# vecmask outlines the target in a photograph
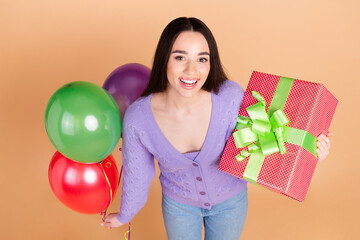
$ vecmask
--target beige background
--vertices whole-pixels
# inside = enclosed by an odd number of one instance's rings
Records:
[[[223,63],[230,77],[245,88],[253,70],[322,83],[340,100],[331,128],[334,134],[330,156],[317,167],[305,203],[300,203],[256,186],[249,186],[249,211],[242,239],[360,239],[359,226],[360,211],[358,204],[360,199],[358,138],[354,136],[360,132],[355,126],[359,113],[358,109],[360,49],[360,5],[358,0],[310,0],[296,1],[284,0],[260,1],[226,0],[206,1],[186,0],[180,1],[68,0],[57,1],[41,0],[0,0],[0,97],[1,171],[0,175],[1,195],[0,239],[122,239],[127,227],[109,231],[100,227],[101,215],[83,215],[68,209],[59,202],[51,191],[47,177],[48,166],[55,149],[47,138],[44,125],[44,113],[47,102],[56,89],[66,83],[79,80],[92,82],[101,86],[109,73],[117,67],[126,63],[137,62],[150,67],[154,51],[161,32],[169,21],[180,16],[195,16],[203,20],[211,29],[217,40]],[[157,176],[152,185],[147,205],[133,220],[132,240],[166,239],[162,220],[160,204],[161,190]],[[118,209],[120,193],[110,207],[110,212]],[[120,166],[121,154],[115,150],[114,155]]]

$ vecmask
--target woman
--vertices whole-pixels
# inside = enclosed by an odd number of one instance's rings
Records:
[[[163,195],[162,205],[164,221],[168,239],[201,239],[203,222],[205,229],[205,239],[239,239],[244,225],[247,211],[247,195],[246,182],[220,171],[217,167],[227,140],[235,127],[237,114],[243,98],[243,90],[240,85],[227,79],[221,64],[215,40],[211,32],[204,23],[197,19],[183,17],[171,21],[161,35],[156,51],[149,84],[142,97],[129,107],[124,118],[123,147],[123,159],[124,173],[120,213],[109,214],[102,225],[108,228],[118,227],[130,221],[146,203],[150,184],[155,174],[154,157],[157,159],[161,173],[160,178]],[[325,136],[320,136],[318,153],[321,160],[327,156],[330,145],[329,139]]]

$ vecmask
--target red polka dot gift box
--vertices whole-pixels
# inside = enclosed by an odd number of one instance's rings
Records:
[[[322,133],[327,133],[338,102],[336,98],[321,84],[278,76],[254,71],[247,87],[237,120],[237,124],[233,133],[229,138],[219,165],[219,169],[227,173],[264,187],[302,202],[305,200],[307,191],[318,160],[316,152],[316,138]]]

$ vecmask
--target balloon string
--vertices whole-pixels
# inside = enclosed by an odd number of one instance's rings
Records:
[[[123,170],[123,164],[121,167],[118,183],[118,187],[120,184],[120,182]]]
[[[107,210],[106,208],[103,213],[102,211],[103,216],[102,219],[103,223],[104,222]]]
[[[128,232],[127,230],[124,234],[125,240],[130,240],[130,232],[131,228],[131,224],[129,221],[128,226]]]
[[[119,176],[118,185],[119,187],[120,183],[120,182],[123,170],[123,166],[122,164]],[[105,217],[107,212],[107,209],[105,209],[104,212],[100,213],[103,214],[102,221],[104,222]],[[111,187],[109,183],[109,181],[105,173],[106,172],[104,172],[106,179],[110,187],[111,197],[112,200],[112,194]],[[101,163],[100,164],[101,166]]]
[[[103,168],[102,163],[104,161],[100,161],[99,163],[101,167],[105,177],[110,189],[110,203],[111,203],[113,198],[112,194],[112,190],[111,185],[107,176]],[[102,219],[103,223],[106,216],[107,210],[106,208],[104,211],[105,212],[100,213],[103,214]],[[121,171],[119,176],[118,185],[119,186],[122,173],[122,168],[121,166]]]
[[[113,198],[113,193],[110,182],[102,165],[102,163],[100,163],[100,165],[104,174],[106,180],[109,186],[110,190],[110,203],[112,202]]]
[[[130,240],[131,223],[130,221],[128,224],[128,232],[127,230],[124,234],[125,240]],[[118,186],[120,186],[120,183],[123,171],[123,166],[122,164],[121,168],[118,181]],[[106,215],[107,209],[105,209],[105,211],[103,213],[102,221],[104,222],[105,217]],[[106,175],[105,172],[104,172],[106,179],[108,182],[109,184],[109,180],[108,180]],[[119,148],[120,151],[122,151],[122,148]],[[101,167],[102,166],[101,163],[103,162],[100,162]],[[111,194],[111,198],[112,200],[112,196]],[[111,187],[110,188],[111,190]]]
[[[131,223],[132,222],[129,222],[128,225],[128,232],[127,230],[124,234],[125,240],[130,240]],[[122,164],[119,176],[118,185],[119,187],[120,185],[120,183],[123,171],[123,166]],[[105,211],[103,213],[102,221],[104,222],[105,217],[107,212],[107,209],[105,209]],[[106,174],[105,176],[107,180],[108,181],[107,177],[106,176]],[[121,147],[119,150],[121,151]],[[105,174],[105,172],[103,173]],[[100,164],[101,166],[101,163]]]
[[[131,223],[132,222],[129,222],[128,225],[128,232],[127,230],[124,234],[125,240],[130,240]],[[119,178],[118,187],[120,184],[120,182],[123,170],[123,164],[121,167]],[[119,151],[122,151],[122,148],[119,148]]]
[[[124,234],[124,236],[126,240],[130,240],[130,234],[131,226],[131,222],[129,222],[128,225],[128,232],[127,230]],[[123,170],[123,166],[122,164],[120,172],[118,185],[120,185],[120,182]],[[122,149],[120,148],[119,150],[121,151]]]

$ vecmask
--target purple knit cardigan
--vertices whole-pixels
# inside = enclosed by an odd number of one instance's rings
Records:
[[[240,193],[246,187],[246,182],[219,170],[218,165],[227,141],[235,126],[239,108],[243,99],[244,92],[240,85],[233,81],[228,80],[221,85],[218,95],[212,92],[212,110],[210,123],[206,138],[202,148],[199,152],[180,154],[170,143],[162,133],[155,120],[150,107],[150,100],[152,95],[140,98],[129,107],[124,117],[122,154],[123,166],[123,179],[120,211],[117,217],[120,222],[127,223],[136,215],[145,204],[147,200],[150,184],[155,175],[154,157],[157,161],[161,172],[159,177],[163,194],[175,201],[207,209]]]

